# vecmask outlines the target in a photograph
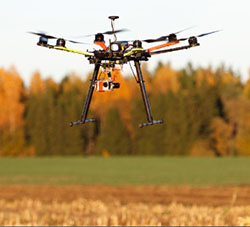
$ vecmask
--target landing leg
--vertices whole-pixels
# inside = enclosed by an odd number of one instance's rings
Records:
[[[92,77],[90,81],[90,84],[86,99],[82,111],[80,120],[79,120],[75,122],[70,122],[70,126],[81,124],[83,124],[89,122],[93,122],[96,120],[94,119],[86,119],[87,117],[88,112],[89,108],[93,93],[96,79],[97,79],[98,74],[100,66],[101,65],[97,63],[95,66],[94,71]]]
[[[151,125],[155,124],[159,124],[163,123],[163,120],[153,120],[152,112],[151,109],[147,93],[145,86],[143,77],[141,69],[140,62],[137,60],[135,60],[135,65],[137,73],[138,80],[138,84],[139,83],[142,96],[144,104],[147,117],[148,122],[147,123],[143,123],[139,124],[139,127],[143,128],[142,127]]]

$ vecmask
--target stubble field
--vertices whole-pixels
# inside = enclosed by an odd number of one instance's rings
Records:
[[[69,159],[60,158],[56,159],[0,159],[0,225],[250,225],[250,199],[249,170],[249,159],[205,159],[147,158],[81,159],[77,158]]]
[[[161,186],[85,186],[76,185],[66,186],[39,185],[32,186],[30,185],[0,186],[0,225],[250,225],[250,187],[207,187]]]

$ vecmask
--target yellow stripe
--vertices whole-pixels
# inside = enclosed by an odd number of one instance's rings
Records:
[[[64,47],[55,46],[53,48],[58,50],[62,50],[65,51],[79,54],[87,56],[92,56],[95,54],[87,52],[78,50],[71,49]]]
[[[127,56],[129,56],[136,53],[142,52],[145,50],[142,48],[135,48],[124,54],[125,58]]]

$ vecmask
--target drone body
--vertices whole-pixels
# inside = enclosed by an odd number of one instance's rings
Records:
[[[139,124],[139,127],[149,126],[151,125],[163,123],[163,120],[153,120],[152,112],[143,78],[140,61],[146,61],[153,55],[175,51],[191,48],[199,45],[197,38],[217,32],[217,31],[206,33],[188,38],[178,39],[176,35],[181,31],[166,36],[162,36],[156,39],[125,41],[117,41],[116,33],[126,31],[125,29],[115,30],[114,27],[114,20],[120,18],[117,16],[110,16],[112,31],[108,31],[103,33],[99,33],[95,34],[94,44],[100,46],[102,50],[87,51],[83,51],[72,49],[66,47],[66,42],[77,43],[82,43],[76,41],[59,38],[43,33],[29,32],[40,36],[37,45],[44,47],[80,54],[85,56],[88,60],[90,64],[94,64],[94,70],[91,78],[88,92],[84,104],[81,115],[80,120],[70,123],[70,126],[87,123],[88,122],[94,122],[96,119],[87,119],[87,115],[94,90],[101,92],[112,91],[119,88],[120,84],[114,80],[111,75],[112,70],[114,70],[117,65],[122,65],[133,61],[136,69],[136,80],[140,87],[142,97],[147,117],[147,122]],[[159,42],[161,41],[165,43],[146,49],[142,48],[142,42],[150,43]],[[159,50],[170,46],[178,44],[182,41],[185,41],[188,40],[188,45],[186,45],[174,48]],[[105,44],[104,35],[114,35],[114,41],[110,41],[108,46]],[[107,74],[108,78],[102,79],[98,78],[100,69]],[[52,45],[48,44],[49,39],[56,39],[56,45]]]

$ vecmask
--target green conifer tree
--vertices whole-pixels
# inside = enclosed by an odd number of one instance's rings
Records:
[[[97,147],[98,153],[108,152],[109,154],[114,155],[127,155],[131,154],[131,141],[129,133],[123,122],[121,121],[117,108],[113,108],[108,111],[105,121],[106,122],[102,122],[101,127],[100,134],[97,140]]]

